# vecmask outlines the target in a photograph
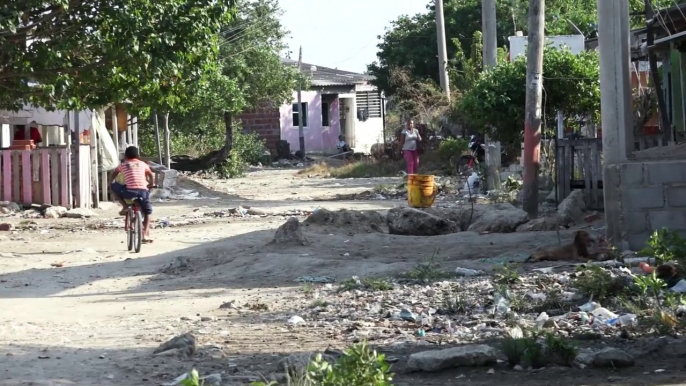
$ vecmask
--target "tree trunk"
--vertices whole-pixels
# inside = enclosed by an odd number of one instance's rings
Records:
[[[225,111],[223,116],[225,125],[225,142],[223,147],[219,150],[213,151],[202,157],[198,158],[192,158],[185,156],[179,156],[175,157],[174,169],[181,171],[187,171],[192,172],[210,169],[213,166],[228,159],[233,145],[233,138],[232,115],[231,111]]]
[[[164,131],[165,143],[165,166],[169,168],[171,167],[171,156],[170,149],[171,145],[170,141],[169,118],[169,114],[167,111],[164,116],[163,127]]]
[[[161,147],[160,136],[159,126],[158,119],[158,114],[154,113],[155,134],[156,146],[157,146],[158,160],[160,165],[163,165],[163,160]]]

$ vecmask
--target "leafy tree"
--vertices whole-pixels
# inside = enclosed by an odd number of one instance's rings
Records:
[[[177,157],[175,169],[192,171],[207,169],[228,159],[233,146],[233,116],[247,109],[256,107],[261,103],[272,103],[279,105],[291,99],[299,74],[296,67],[282,62],[280,54],[285,48],[284,39],[288,34],[279,21],[281,11],[277,0],[237,0],[238,12],[235,18],[223,27],[218,41],[219,51],[217,71],[207,72],[204,77],[186,91],[187,98],[182,107],[170,115],[173,141],[191,145],[184,149],[172,145],[175,153],[191,150],[199,150],[198,138],[203,141],[202,149],[221,147],[196,159]]]
[[[383,35],[378,38],[382,40],[378,45],[377,61],[368,66],[368,72],[376,77],[375,84],[390,96],[396,91],[390,81],[390,68],[409,67],[417,79],[423,80],[430,78],[438,82],[438,69],[435,13],[431,6],[427,6],[427,12],[409,16],[402,16],[392,22]],[[447,40],[460,44],[448,45],[447,49],[451,67],[459,65],[460,57],[460,48],[470,46],[476,32],[482,29],[481,0],[446,0],[444,6],[445,27]],[[570,21],[588,38],[596,36],[597,28],[597,0],[546,0],[546,35],[577,34]],[[508,37],[514,35],[516,31],[523,31],[526,35],[528,27],[528,10],[529,0],[497,0],[496,7],[498,47],[508,47]],[[633,28],[645,25],[645,18],[639,15],[644,11],[643,0],[630,0],[630,13],[635,14],[631,20]],[[672,0],[653,0],[655,10],[674,5]],[[463,52],[465,58],[471,58],[471,52]]]
[[[511,62],[504,62],[489,71],[483,72],[474,85],[455,106],[472,125],[483,131],[487,127],[493,127],[494,131],[488,134],[500,141],[510,143],[520,143],[523,133],[525,115],[526,83],[526,65],[524,57]],[[549,127],[553,127],[557,110],[563,110],[567,117],[597,118],[600,110],[599,60],[596,52],[586,52],[576,55],[568,51],[550,48],[545,50],[543,71],[544,75],[544,118]]]
[[[220,28],[231,20],[231,11],[235,0],[113,0],[107,1],[85,0],[78,1],[56,0],[6,0],[0,15],[0,107],[15,110],[28,103],[49,108],[65,108],[96,107],[126,99],[173,103],[174,94],[185,79],[200,76],[213,62],[216,45],[210,44]]]

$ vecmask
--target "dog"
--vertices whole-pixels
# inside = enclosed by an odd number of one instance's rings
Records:
[[[574,239],[572,243],[556,247],[550,247],[541,249],[536,251],[529,256],[525,262],[558,261],[574,260],[577,261],[586,261],[592,256],[589,252],[589,248],[594,241],[588,232],[584,231],[576,231]]]

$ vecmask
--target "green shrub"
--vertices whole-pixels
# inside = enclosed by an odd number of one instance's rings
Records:
[[[266,151],[268,151],[264,139],[262,139],[255,133],[245,133],[241,131],[235,131],[233,138],[233,143],[232,154],[236,154],[243,162],[249,165],[256,165],[262,161]]]
[[[683,238],[675,231],[670,230],[666,228],[662,228],[661,230],[655,230],[647,242],[647,246],[641,253],[646,255],[653,256],[656,258],[658,264],[674,261],[678,262],[682,264],[686,264],[686,239]]]
[[[456,166],[458,161],[468,148],[468,143],[465,139],[457,138],[449,138],[445,139],[440,143],[438,151],[439,156],[442,161],[449,164],[453,168]]]
[[[363,343],[354,346],[346,350],[336,363],[331,364],[323,360],[321,353],[309,364],[306,375],[297,379],[288,378],[287,386],[393,386],[391,382],[393,376],[390,372],[390,367],[383,354],[378,354]],[[254,382],[250,386],[278,386],[277,382]]]
[[[603,299],[620,295],[625,291],[626,287],[616,280],[609,271],[597,266],[587,266],[587,267],[579,269],[579,276],[573,281],[572,285],[580,290],[584,295],[591,296],[595,299]]]

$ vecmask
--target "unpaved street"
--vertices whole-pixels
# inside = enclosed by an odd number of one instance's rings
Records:
[[[110,226],[117,223],[115,206],[97,211],[98,217],[85,220],[35,219],[34,229],[0,233],[0,356],[0,385],[155,385],[167,382],[196,366],[203,374],[220,373],[225,384],[243,385],[279,370],[276,364],[283,355],[329,348],[344,349],[351,340],[315,329],[286,327],[286,320],[311,306],[312,300],[294,280],[302,276],[329,276],[340,281],[356,276],[389,276],[405,271],[435,255],[448,270],[457,267],[488,269],[497,261],[523,256],[539,246],[557,243],[557,232],[541,232],[480,235],[468,232],[432,237],[395,236],[384,233],[362,231],[353,225],[343,228],[305,229],[311,245],[283,247],[269,244],[276,228],[286,220],[286,216],[224,216],[216,213],[240,206],[257,208],[272,213],[306,213],[317,208],[383,211],[405,203],[398,200],[350,201],[318,201],[320,197],[364,192],[379,185],[398,183],[399,179],[353,180],[314,179],[297,176],[293,170],[256,171],[246,178],[224,181],[203,181],[207,189],[186,180],[182,186],[200,192],[199,200],[175,200],[155,204],[155,219],[167,219],[174,226],[154,229],[155,244],[144,245],[140,254],[126,253],[124,231]],[[443,373],[434,376],[398,374],[397,384],[457,384],[457,378],[466,376],[474,384],[676,384],[684,372],[670,363],[670,372],[652,373],[666,363],[642,363],[621,373],[593,370],[563,369],[561,373],[516,374],[504,370],[488,376],[485,369]],[[171,337],[187,332],[192,332],[199,338],[200,353],[191,359],[151,355],[153,349]],[[393,345],[383,348],[401,359],[417,347]],[[24,219],[12,217],[1,220],[19,226]],[[230,300],[241,307],[219,308]],[[181,256],[187,265],[175,266]],[[562,231],[562,237],[568,238],[571,231]]]

